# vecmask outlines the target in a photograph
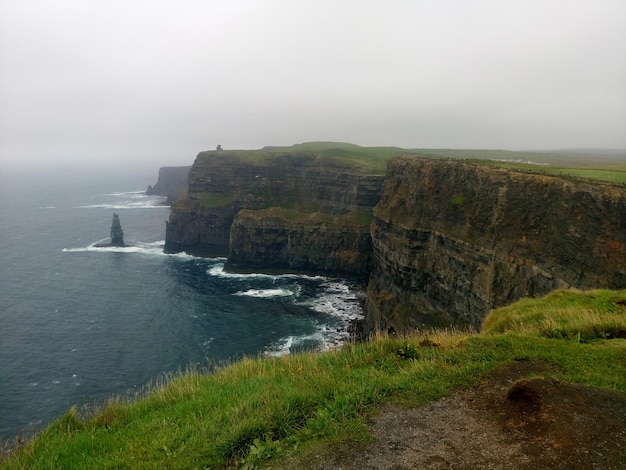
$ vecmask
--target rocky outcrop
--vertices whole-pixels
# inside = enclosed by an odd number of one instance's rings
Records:
[[[125,245],[123,236],[123,232],[119,218],[118,214],[113,214],[111,230],[110,234],[111,238],[110,246],[124,247]]]
[[[368,287],[366,329],[403,331],[425,325],[465,325],[477,327],[489,309],[507,304],[522,297],[542,295],[556,288],[624,288],[626,284],[626,189],[614,185],[500,169],[467,161],[400,158],[390,162],[381,201],[375,209],[371,229],[374,254],[374,268]]]
[[[120,221],[118,214],[113,214],[111,227],[110,234],[110,243],[96,243],[94,246],[98,248],[117,247],[127,247],[132,245],[127,245],[124,241],[124,236]]]
[[[154,195],[166,197],[170,204],[175,200],[184,196],[187,191],[187,180],[191,166],[180,166],[178,167],[161,167],[159,170],[158,179],[154,186],[149,185],[146,191],[146,195]]]
[[[187,197],[175,202],[167,225],[165,251],[170,252],[182,251],[201,256],[229,256],[228,269],[244,271],[249,270],[303,272],[322,272],[346,275],[367,276],[371,269],[371,242],[369,231],[372,209],[380,198],[383,176],[364,173],[351,164],[325,158],[313,152],[282,151],[266,149],[258,151],[213,151],[199,153],[189,174]]]
[[[371,218],[365,215],[365,220],[355,220],[353,213],[341,216],[318,213],[304,214],[280,208],[272,208],[258,211],[242,210],[235,216],[230,233],[230,251],[226,268],[231,271],[300,272],[315,274],[356,277],[366,279],[371,271],[372,251],[369,224],[365,222]]]

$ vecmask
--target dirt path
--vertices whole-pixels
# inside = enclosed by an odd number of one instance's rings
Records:
[[[485,385],[444,398],[424,407],[408,409],[386,404],[370,421],[370,427],[376,441],[366,446],[335,449],[323,456],[313,455],[306,456],[306,465],[301,461],[294,467],[321,470],[386,469],[390,470],[423,469],[626,469],[626,393],[567,384],[551,379],[525,379],[550,370],[544,365],[523,360],[503,369]]]

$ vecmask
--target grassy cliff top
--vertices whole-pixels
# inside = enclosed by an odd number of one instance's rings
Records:
[[[313,142],[284,147],[267,147],[257,150],[218,150],[201,152],[196,160],[196,164],[209,164],[213,161],[220,161],[224,159],[235,159],[256,166],[262,166],[275,165],[289,157],[296,158],[308,158],[324,163],[336,165],[357,172],[375,174],[384,174],[387,160],[393,157],[408,154],[418,154],[418,152],[410,151],[394,147],[362,147],[352,144],[333,142]]]
[[[0,468],[255,468],[266,465],[282,469],[285,458],[298,468],[307,468],[308,455],[330,453],[338,446],[365,444],[371,438],[365,421],[385,403],[392,402],[407,407],[418,407],[460,389],[468,389],[482,383],[494,372],[508,365],[524,362],[544,364],[536,376],[559,380],[550,384],[568,383],[626,392],[626,292],[600,290],[591,292],[557,291],[541,299],[525,300],[491,312],[481,333],[441,330],[418,333],[404,337],[382,337],[320,354],[305,353],[276,358],[249,358],[209,373],[192,370],[151,387],[144,395],[134,400],[113,399],[98,411],[72,409],[8,458],[0,462]]]
[[[309,142],[291,146],[267,147],[257,150],[234,150],[206,151],[199,154],[200,159],[236,158],[251,164],[262,166],[274,164],[277,158],[291,156],[309,156],[333,164],[346,167],[362,173],[385,174],[387,161],[393,157],[404,156],[481,160],[483,163],[518,170],[596,179],[616,183],[626,183],[626,152],[596,150],[543,152],[539,151],[519,151],[483,149],[405,149],[398,147],[364,147],[349,143],[335,142]]]

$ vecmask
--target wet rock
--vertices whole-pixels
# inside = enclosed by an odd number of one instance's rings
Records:
[[[122,247],[126,246],[124,242],[123,233],[120,222],[118,214],[113,214],[112,220],[111,233],[111,241],[110,245],[113,246]]]

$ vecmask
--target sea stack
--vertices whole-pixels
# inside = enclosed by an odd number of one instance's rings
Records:
[[[118,214],[113,214],[111,230],[111,241],[110,246],[124,247],[125,245],[123,237],[123,233],[120,222]]]

